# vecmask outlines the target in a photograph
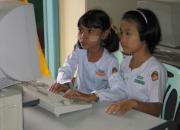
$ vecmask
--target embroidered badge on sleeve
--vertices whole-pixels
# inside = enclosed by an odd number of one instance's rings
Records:
[[[154,81],[158,80],[158,73],[159,72],[155,71],[151,74],[151,78],[153,82]]]
[[[113,68],[112,69],[112,74],[118,72],[117,68],[115,67]]]

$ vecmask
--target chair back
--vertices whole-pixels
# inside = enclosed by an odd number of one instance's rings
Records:
[[[180,101],[175,115],[175,121],[177,124],[178,130],[180,130]]]
[[[166,122],[159,125],[153,128],[149,129],[150,130],[180,130],[177,128],[177,124],[173,121],[166,121]]]
[[[161,118],[165,119],[166,120],[173,120],[171,121],[175,120],[176,112],[177,114],[178,107],[180,100],[180,69],[179,69],[174,66],[166,64],[163,65],[166,67],[168,74],[168,79],[166,87],[166,91],[164,96],[162,109],[161,114]]]
[[[118,49],[118,51],[112,53],[115,57],[117,60],[120,66],[120,64],[121,64],[123,60],[123,56],[122,51],[121,53]]]

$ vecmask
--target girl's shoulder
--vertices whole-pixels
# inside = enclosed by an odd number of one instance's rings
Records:
[[[149,65],[153,67],[153,66],[156,67],[163,67],[163,65],[156,57],[152,56],[148,61]]]
[[[103,56],[107,58],[109,58],[116,59],[114,55],[112,54],[114,53],[110,53],[107,49],[104,48]]]
[[[166,73],[166,70],[163,64],[163,63],[160,62],[156,57],[152,56],[149,60],[146,66],[146,69],[147,67],[149,71],[158,71],[159,72]]]
[[[114,53],[110,53],[108,50],[104,49],[103,55],[101,59],[107,61],[105,62],[110,62],[108,63],[113,62],[117,62],[118,64],[118,62],[117,58],[112,54]]]
[[[85,53],[87,53],[87,50],[82,48],[82,47],[77,44],[75,44],[73,52],[74,52],[80,55],[82,54],[83,55]]]
[[[132,58],[132,56],[128,55],[124,55],[123,58],[123,60],[121,64],[122,66],[126,66],[129,65],[130,62]]]

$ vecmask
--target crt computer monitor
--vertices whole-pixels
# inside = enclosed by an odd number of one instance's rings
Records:
[[[162,32],[162,41],[160,42],[160,46],[161,45],[169,47],[174,48],[180,47],[180,13],[180,3],[176,2],[170,2],[152,1],[144,1],[142,0],[137,2],[137,7],[146,8],[151,10],[155,13],[159,20]]]
[[[35,20],[33,5],[28,3],[24,3],[15,1],[0,1],[0,67],[3,72],[8,76],[14,79],[21,81],[30,81],[36,79],[41,76],[40,75],[40,67],[38,51],[38,44],[36,27]]]

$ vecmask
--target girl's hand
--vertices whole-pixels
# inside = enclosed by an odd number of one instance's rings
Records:
[[[74,90],[70,89],[65,93],[64,97],[70,99],[83,101],[88,102],[95,101],[96,97],[95,94],[88,94],[81,92],[77,90]]]
[[[54,93],[65,92],[69,89],[68,86],[59,84],[60,83],[55,83],[50,87],[49,91],[53,92]]]
[[[114,104],[112,104],[109,106],[107,108],[105,112],[109,114],[113,114],[122,115],[127,112],[136,107],[137,107],[138,104],[136,103],[138,102],[132,99],[126,99],[128,100],[124,100]]]

